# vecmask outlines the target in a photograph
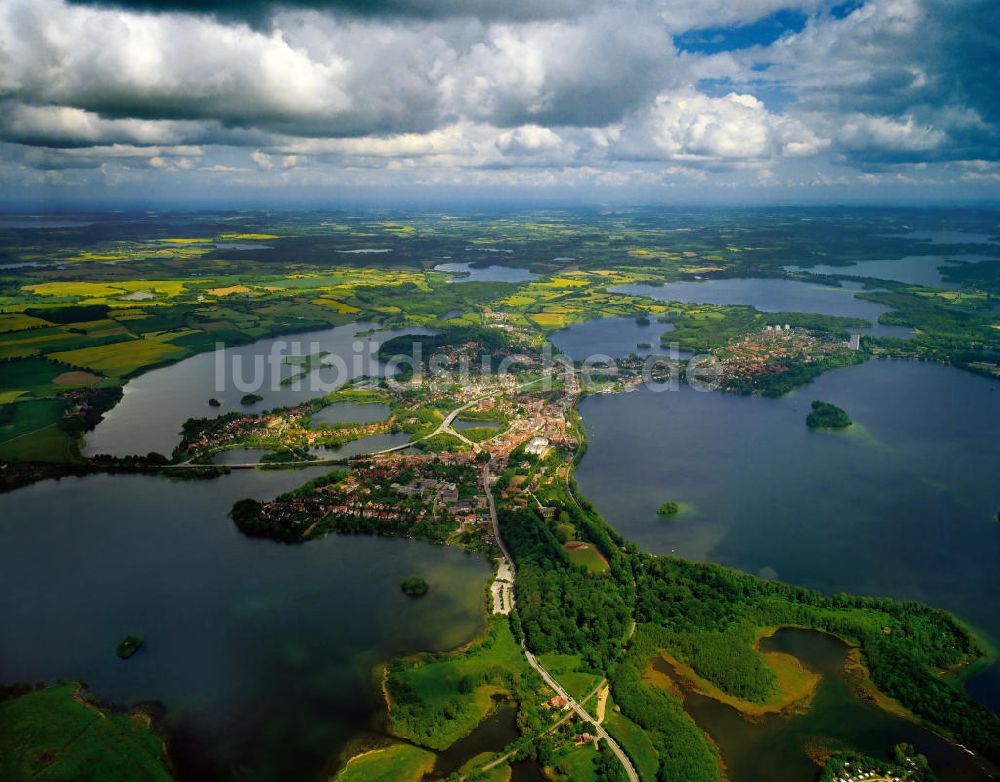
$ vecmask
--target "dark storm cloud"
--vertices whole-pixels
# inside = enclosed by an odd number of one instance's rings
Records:
[[[994,0],[974,0],[970,2],[954,2],[950,0],[932,0],[929,4],[930,15],[924,32],[932,43],[926,53],[929,68],[944,75],[942,97],[949,101],[973,107],[986,121],[995,124],[1000,122],[1000,90],[997,85],[1000,71],[1000,4]]]
[[[813,122],[837,139],[842,160],[867,167],[904,163],[997,158],[1000,97],[995,78],[1000,64],[1000,5],[992,0],[902,0],[892,3],[868,3],[839,18],[818,20],[802,32],[744,60],[770,66],[762,74],[796,94],[792,109],[810,115]]]
[[[992,0],[580,0],[387,0],[251,0],[244,2],[179,0],[0,0],[0,143],[19,150],[22,168],[175,173],[302,178],[348,177],[358,170],[434,171],[435,182],[504,170],[512,183],[522,168],[541,181],[576,176],[617,181],[625,167],[637,165],[682,176],[750,172],[762,180],[784,169],[810,182],[818,169],[842,177],[927,163],[945,169],[958,160],[983,179],[994,174],[987,161],[1000,158],[1000,105],[994,79],[1000,59],[1000,4]]]
[[[0,82],[0,98],[25,107],[64,107],[94,113],[104,123],[79,121],[85,132],[103,126],[111,135],[132,130],[106,124],[112,119],[140,122],[201,122],[222,136],[236,130],[308,137],[344,137],[427,132],[465,118],[505,128],[533,122],[554,126],[602,126],[619,120],[677,81],[678,64],[665,28],[627,9],[595,13],[573,21],[486,24],[474,19],[405,24],[334,17],[313,12],[278,16],[268,31],[187,15],[138,15],[66,6],[52,0],[9,4],[6,24],[0,23],[0,53],[10,64]],[[37,126],[10,137],[32,140],[52,135]],[[61,35],[59,29],[74,29],[74,36]]]
[[[412,19],[434,20],[452,17],[468,16],[486,20],[534,20],[571,17],[587,11],[595,5],[596,0],[69,0],[75,4],[147,12],[176,12],[212,15],[225,20],[239,20],[255,25],[263,24],[276,13],[289,9],[340,13],[365,18]]]

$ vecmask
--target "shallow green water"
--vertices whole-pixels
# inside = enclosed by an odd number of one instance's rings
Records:
[[[820,743],[832,749],[849,747],[879,758],[888,758],[894,745],[906,741],[927,757],[941,782],[982,782],[990,773],[976,759],[932,733],[861,700],[852,693],[843,669],[848,649],[840,640],[819,633],[786,629],[761,642],[762,650],[784,652],[796,657],[823,677],[805,713],[770,716],[758,722],[748,722],[732,707],[693,692],[685,693],[685,706],[694,719],[718,744],[731,782],[813,782],[819,770],[804,751],[810,744]],[[653,664],[658,670],[675,679],[672,669],[665,661],[657,660]]]
[[[286,545],[243,537],[225,516],[234,501],[245,496],[268,497],[293,488],[323,470],[313,468],[297,471],[239,471],[213,481],[178,483],[146,476],[101,476],[45,482],[0,497],[0,681],[85,679],[98,697],[121,706],[156,700],[165,707],[165,723],[183,780],[305,780],[319,778],[351,736],[373,727],[378,705],[370,677],[373,665],[401,653],[454,647],[472,638],[482,627],[482,591],[490,571],[486,562],[458,550],[412,541],[361,536],[334,536],[304,545]],[[143,635],[147,645],[125,663],[115,655],[116,643],[129,632]],[[415,602],[400,592],[400,580],[415,574],[430,581],[430,594]]]

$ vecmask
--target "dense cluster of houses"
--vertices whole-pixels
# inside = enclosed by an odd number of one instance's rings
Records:
[[[341,444],[348,441],[389,431],[395,425],[395,418],[390,416],[387,420],[338,427],[322,425],[313,426],[309,423],[314,409],[308,403],[289,408],[281,413],[258,415],[248,414],[206,421],[203,427],[195,431],[188,431],[180,448],[182,452],[191,454],[233,447],[248,440],[253,440],[257,445],[262,440],[273,440],[275,447],[304,447]]]
[[[788,364],[792,362],[808,363],[819,360],[833,352],[844,348],[844,343],[821,340],[806,330],[784,326],[767,326],[764,330],[733,341],[713,352],[721,365],[723,383],[747,381],[765,374],[785,371]]]

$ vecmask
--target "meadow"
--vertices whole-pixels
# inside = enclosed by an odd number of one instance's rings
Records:
[[[492,622],[482,639],[465,648],[453,652],[400,659],[389,665],[384,683],[391,703],[388,713],[389,726],[393,734],[433,749],[446,749],[458,739],[472,731],[496,706],[496,699],[508,697],[533,677],[506,620]]]
[[[333,777],[333,782],[420,782],[433,768],[436,759],[435,754],[407,744],[397,743],[356,756]]]
[[[132,715],[105,710],[90,701],[81,686],[76,684],[61,684],[0,701],[0,778],[14,782],[43,779],[61,782],[84,779],[107,780],[135,779],[138,774],[145,780],[169,782],[173,777],[167,765],[165,741],[150,730],[150,718],[141,714]]]

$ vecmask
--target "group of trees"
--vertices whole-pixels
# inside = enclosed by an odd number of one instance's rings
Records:
[[[631,619],[630,596],[613,575],[594,577],[572,564],[552,531],[530,510],[505,510],[500,512],[501,535],[515,560],[518,570],[516,602],[519,624],[529,646],[536,653],[581,654],[587,665],[603,670],[622,653],[622,640],[627,634]]]
[[[875,685],[919,716],[953,734],[960,742],[995,759],[1000,758],[1000,717],[950,684],[938,672],[959,666],[982,654],[974,636],[946,612],[914,602],[842,595],[828,596],[816,591],[770,581],[719,566],[637,555],[637,620],[657,625],[661,645],[692,666],[697,673],[728,693],[751,700],[762,700],[769,682],[751,645],[754,628],[781,625],[801,626],[828,632],[858,645]]]
[[[967,746],[996,759],[1000,745],[1000,719],[940,676],[940,671],[962,665],[982,653],[973,635],[946,612],[916,603],[869,597],[835,596],[767,580],[719,566],[648,555],[620,542],[590,509],[582,507],[568,514],[585,538],[592,540],[610,556],[611,572],[598,578],[575,569],[568,561],[552,528],[529,510],[501,511],[501,532],[518,566],[517,611],[511,622],[534,652],[580,654],[593,667],[610,671],[614,697],[623,714],[648,733],[660,756],[662,779],[717,780],[719,767],[716,750],[673,695],[650,686],[642,677],[647,661],[665,651],[691,666],[697,674],[732,696],[760,703],[774,694],[777,678],[755,646],[756,629],[769,626],[802,626],[830,633],[857,644],[875,685],[919,716],[945,730]],[[623,645],[633,608],[640,627],[623,656]]]
[[[849,427],[853,422],[844,410],[830,403],[818,400],[814,400],[811,406],[811,412],[807,415],[806,424],[811,429],[821,428],[840,429]]]
[[[639,627],[631,642],[628,652],[612,672],[611,681],[615,701],[624,715],[641,728],[651,740],[660,759],[660,779],[690,782],[718,782],[720,767],[717,752],[704,733],[687,713],[680,700],[664,691],[650,685],[643,680],[643,673],[648,660],[659,652],[665,642],[662,630],[651,625]]]

